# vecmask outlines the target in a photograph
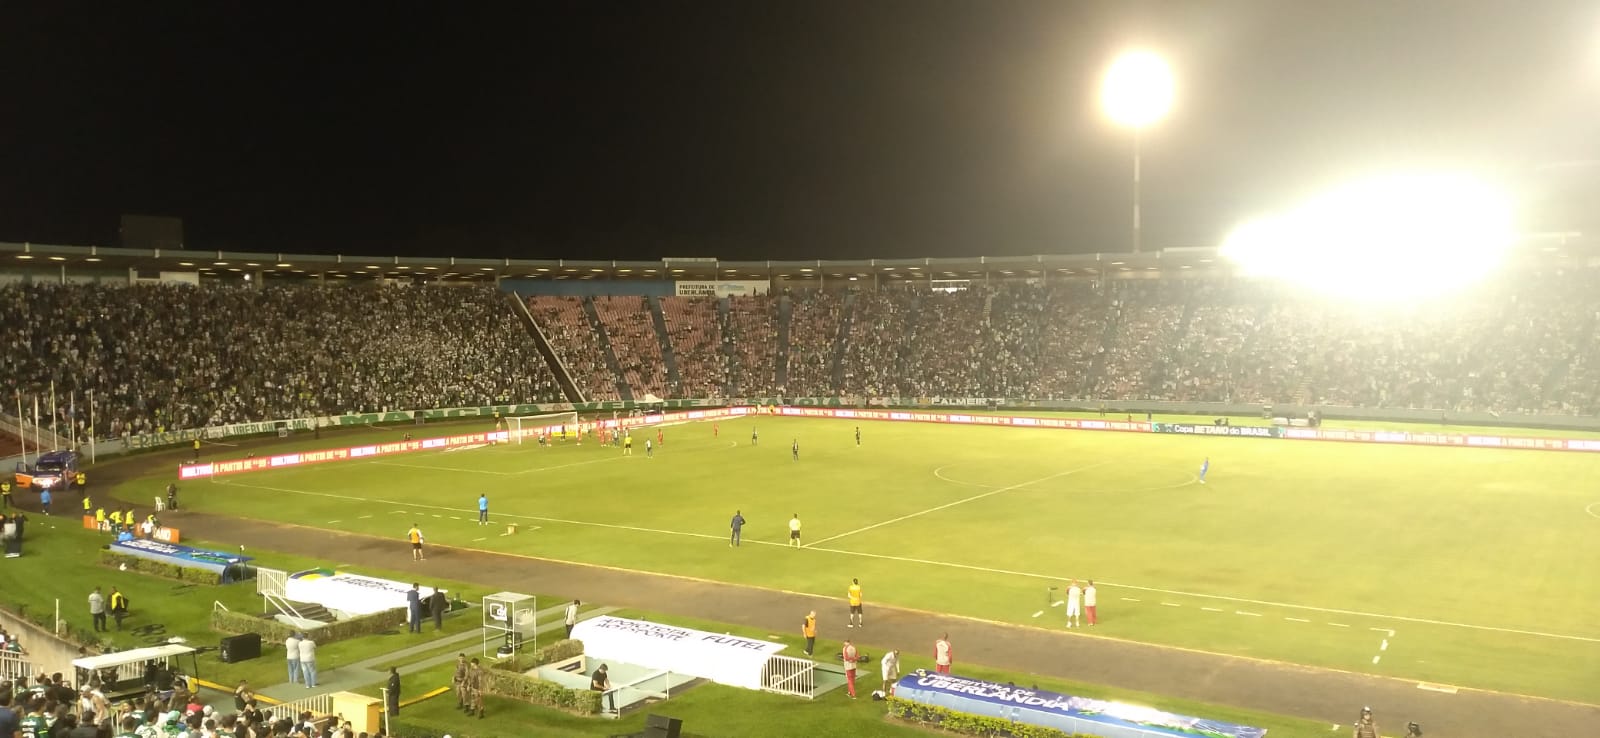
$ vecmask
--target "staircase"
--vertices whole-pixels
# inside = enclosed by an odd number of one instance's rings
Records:
[[[832,388],[837,395],[845,392],[845,363],[844,359],[848,342],[848,338],[852,329],[854,314],[854,303],[857,296],[855,292],[847,292],[845,297],[841,313],[842,317],[836,333],[830,364],[831,370]]]
[[[982,312],[982,325],[987,329],[991,324],[992,309],[995,293],[991,291],[985,295],[984,304]]]
[[[583,310],[602,350],[607,367],[612,371],[619,398],[625,401],[631,401],[635,399],[630,385],[625,381],[624,376],[603,324],[600,320],[592,298],[587,296],[582,299]]]
[[[779,305],[777,347],[774,368],[774,375],[775,387],[781,395],[787,388],[789,354],[790,350],[790,329],[793,306],[790,295],[784,295],[779,298]]]
[[[1293,398],[1293,404],[1302,407],[1306,407],[1311,404],[1312,394],[1311,380],[1307,378],[1302,380],[1295,391]]]
[[[684,396],[681,390],[681,379],[669,331],[659,297],[652,296],[645,299],[652,316],[652,320],[661,349],[663,358],[667,371],[668,381],[674,396]]]
[[[531,314],[525,301],[515,293],[507,293],[507,297],[514,304],[513,311],[533,341],[538,352],[545,360],[555,377],[567,401],[574,403],[581,403],[587,401],[573,379],[569,371],[556,352],[548,338]]]

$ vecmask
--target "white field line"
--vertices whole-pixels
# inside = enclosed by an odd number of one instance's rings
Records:
[[[1594,643],[1600,643],[1600,637],[1594,637],[1516,629],[1398,615],[1313,606],[1240,597],[1159,588],[1097,580],[1098,584],[1125,589],[1146,592],[1297,610],[1457,628]],[[1055,581],[1073,578],[1069,575],[1057,574],[1050,575],[1012,570],[883,554],[871,553],[832,548],[818,548],[814,550],[846,555],[935,566]],[[1329,623],[1338,627],[1351,627],[1345,624]]]
[[[1284,619],[1288,621],[1303,623],[1307,623],[1312,622],[1308,619],[1292,617],[1285,617]]]
[[[1490,626],[1433,619],[1298,604],[1117,583],[1104,580],[1096,580],[1102,585],[1128,590],[1321,613],[1502,633],[1590,643],[1600,643],[1600,637],[1593,637]],[[933,566],[1058,582],[1074,577],[1064,574],[1044,574],[950,562],[832,548],[817,548],[815,543],[806,549],[839,555]],[[726,541],[725,533],[710,534],[535,516],[497,513],[497,516],[618,530]],[[233,486],[367,503],[378,503],[461,512],[458,508],[251,484],[212,479],[213,484]],[[752,544],[788,547],[787,542],[748,540]],[[1125,601],[1140,602],[1136,598],[1121,597]],[[1336,627],[1351,627],[1345,624],[1328,623]],[[405,514],[407,510],[396,510],[393,514]]]
[[[1038,618],[1044,614],[1044,610],[1041,610],[1036,612],[1031,616],[1034,618]]]
[[[727,538],[722,534],[709,534],[666,530],[643,527],[573,520],[499,512],[494,515],[503,518],[511,518],[648,533],[702,538],[723,541]],[[401,504],[416,509],[431,509],[460,512],[458,508],[338,494],[252,484],[212,479],[213,484],[258,489],[286,493],[371,503]],[[787,543],[746,539],[745,541],[753,544],[788,547]],[[396,510],[393,514],[406,514],[406,510]],[[538,529],[537,525],[527,530]]]
[[[1036,479],[999,488],[913,513],[901,516],[815,541],[806,547],[815,547],[828,542],[920,516],[1017,489],[1106,465],[1112,462],[1105,461],[1052,474]]]
[[[1097,489],[1079,490],[1085,492],[1157,492],[1180,488],[1196,484],[1200,481],[1196,475],[1189,474],[1186,481],[1170,485],[1156,487],[1140,488],[1128,490],[1115,490]],[[936,468],[933,472],[934,476],[942,481],[953,484],[983,489],[995,490],[1000,486],[955,479],[946,476],[942,473],[947,469],[958,464],[951,464]]]
[[[1200,608],[1202,611],[1215,612],[1223,612],[1223,610],[1219,608],[1207,607],[1202,607]]]
[[[1596,502],[1588,505],[1584,508],[1586,513],[1595,518],[1600,518],[1600,512],[1597,512],[1597,508],[1600,508],[1600,502]]]
[[[416,464],[394,461],[374,460],[367,463],[375,465],[436,471],[446,471],[462,473],[472,473],[503,476],[507,476],[511,473],[506,472],[476,468]]]
[[[1182,605],[1178,603],[1161,602],[1160,605],[1168,607],[1181,607]]]
[[[1261,614],[1251,612],[1236,610],[1235,615],[1258,617],[1262,617]]]

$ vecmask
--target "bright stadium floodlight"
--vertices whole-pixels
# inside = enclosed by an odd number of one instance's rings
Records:
[[[1148,51],[1132,51],[1119,56],[1108,69],[1102,82],[1101,95],[1102,106],[1109,117],[1118,124],[1138,130],[1156,123],[1170,111],[1174,95],[1174,83],[1170,67],[1160,56]]]
[[[1141,139],[1144,129],[1156,123],[1167,114],[1171,107],[1174,94],[1174,84],[1170,68],[1160,56],[1147,51],[1130,51],[1118,57],[1107,70],[1101,86],[1101,104],[1106,114],[1115,122],[1131,129],[1133,133],[1133,184],[1132,251],[1139,254],[1142,249],[1142,231],[1140,207],[1141,191]]]
[[[1514,240],[1512,209],[1507,198],[1492,187],[1469,178],[1452,175],[1398,175],[1360,182],[1329,192],[1288,213],[1250,221],[1231,233],[1220,252],[1250,274],[1281,279],[1334,295],[1371,300],[1401,300],[1432,297],[1470,285],[1495,270]]]

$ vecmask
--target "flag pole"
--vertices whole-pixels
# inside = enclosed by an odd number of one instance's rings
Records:
[[[39,434],[40,430],[39,425],[39,399],[36,394],[33,400],[33,406],[35,446],[35,455],[38,456],[41,450]]]
[[[94,390],[88,390],[89,414],[89,432],[91,465],[95,462],[96,449],[97,445],[95,432],[95,413]]]
[[[18,429],[22,447],[23,462],[26,467],[28,461],[26,439],[25,417],[23,414],[20,391],[15,393],[17,409]]]
[[[52,451],[58,450],[60,436],[58,430],[59,417],[58,412],[56,386],[52,379],[50,386],[50,416],[52,431]]]
[[[69,425],[69,450],[78,450],[78,440],[76,436],[76,424],[77,420],[75,410],[75,388],[69,392],[69,411],[68,415]]]

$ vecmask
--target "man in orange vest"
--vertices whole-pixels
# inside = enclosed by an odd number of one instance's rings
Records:
[[[810,611],[804,619],[802,633],[806,640],[806,647],[804,652],[807,657],[813,656],[816,635],[816,615],[815,611]]]

